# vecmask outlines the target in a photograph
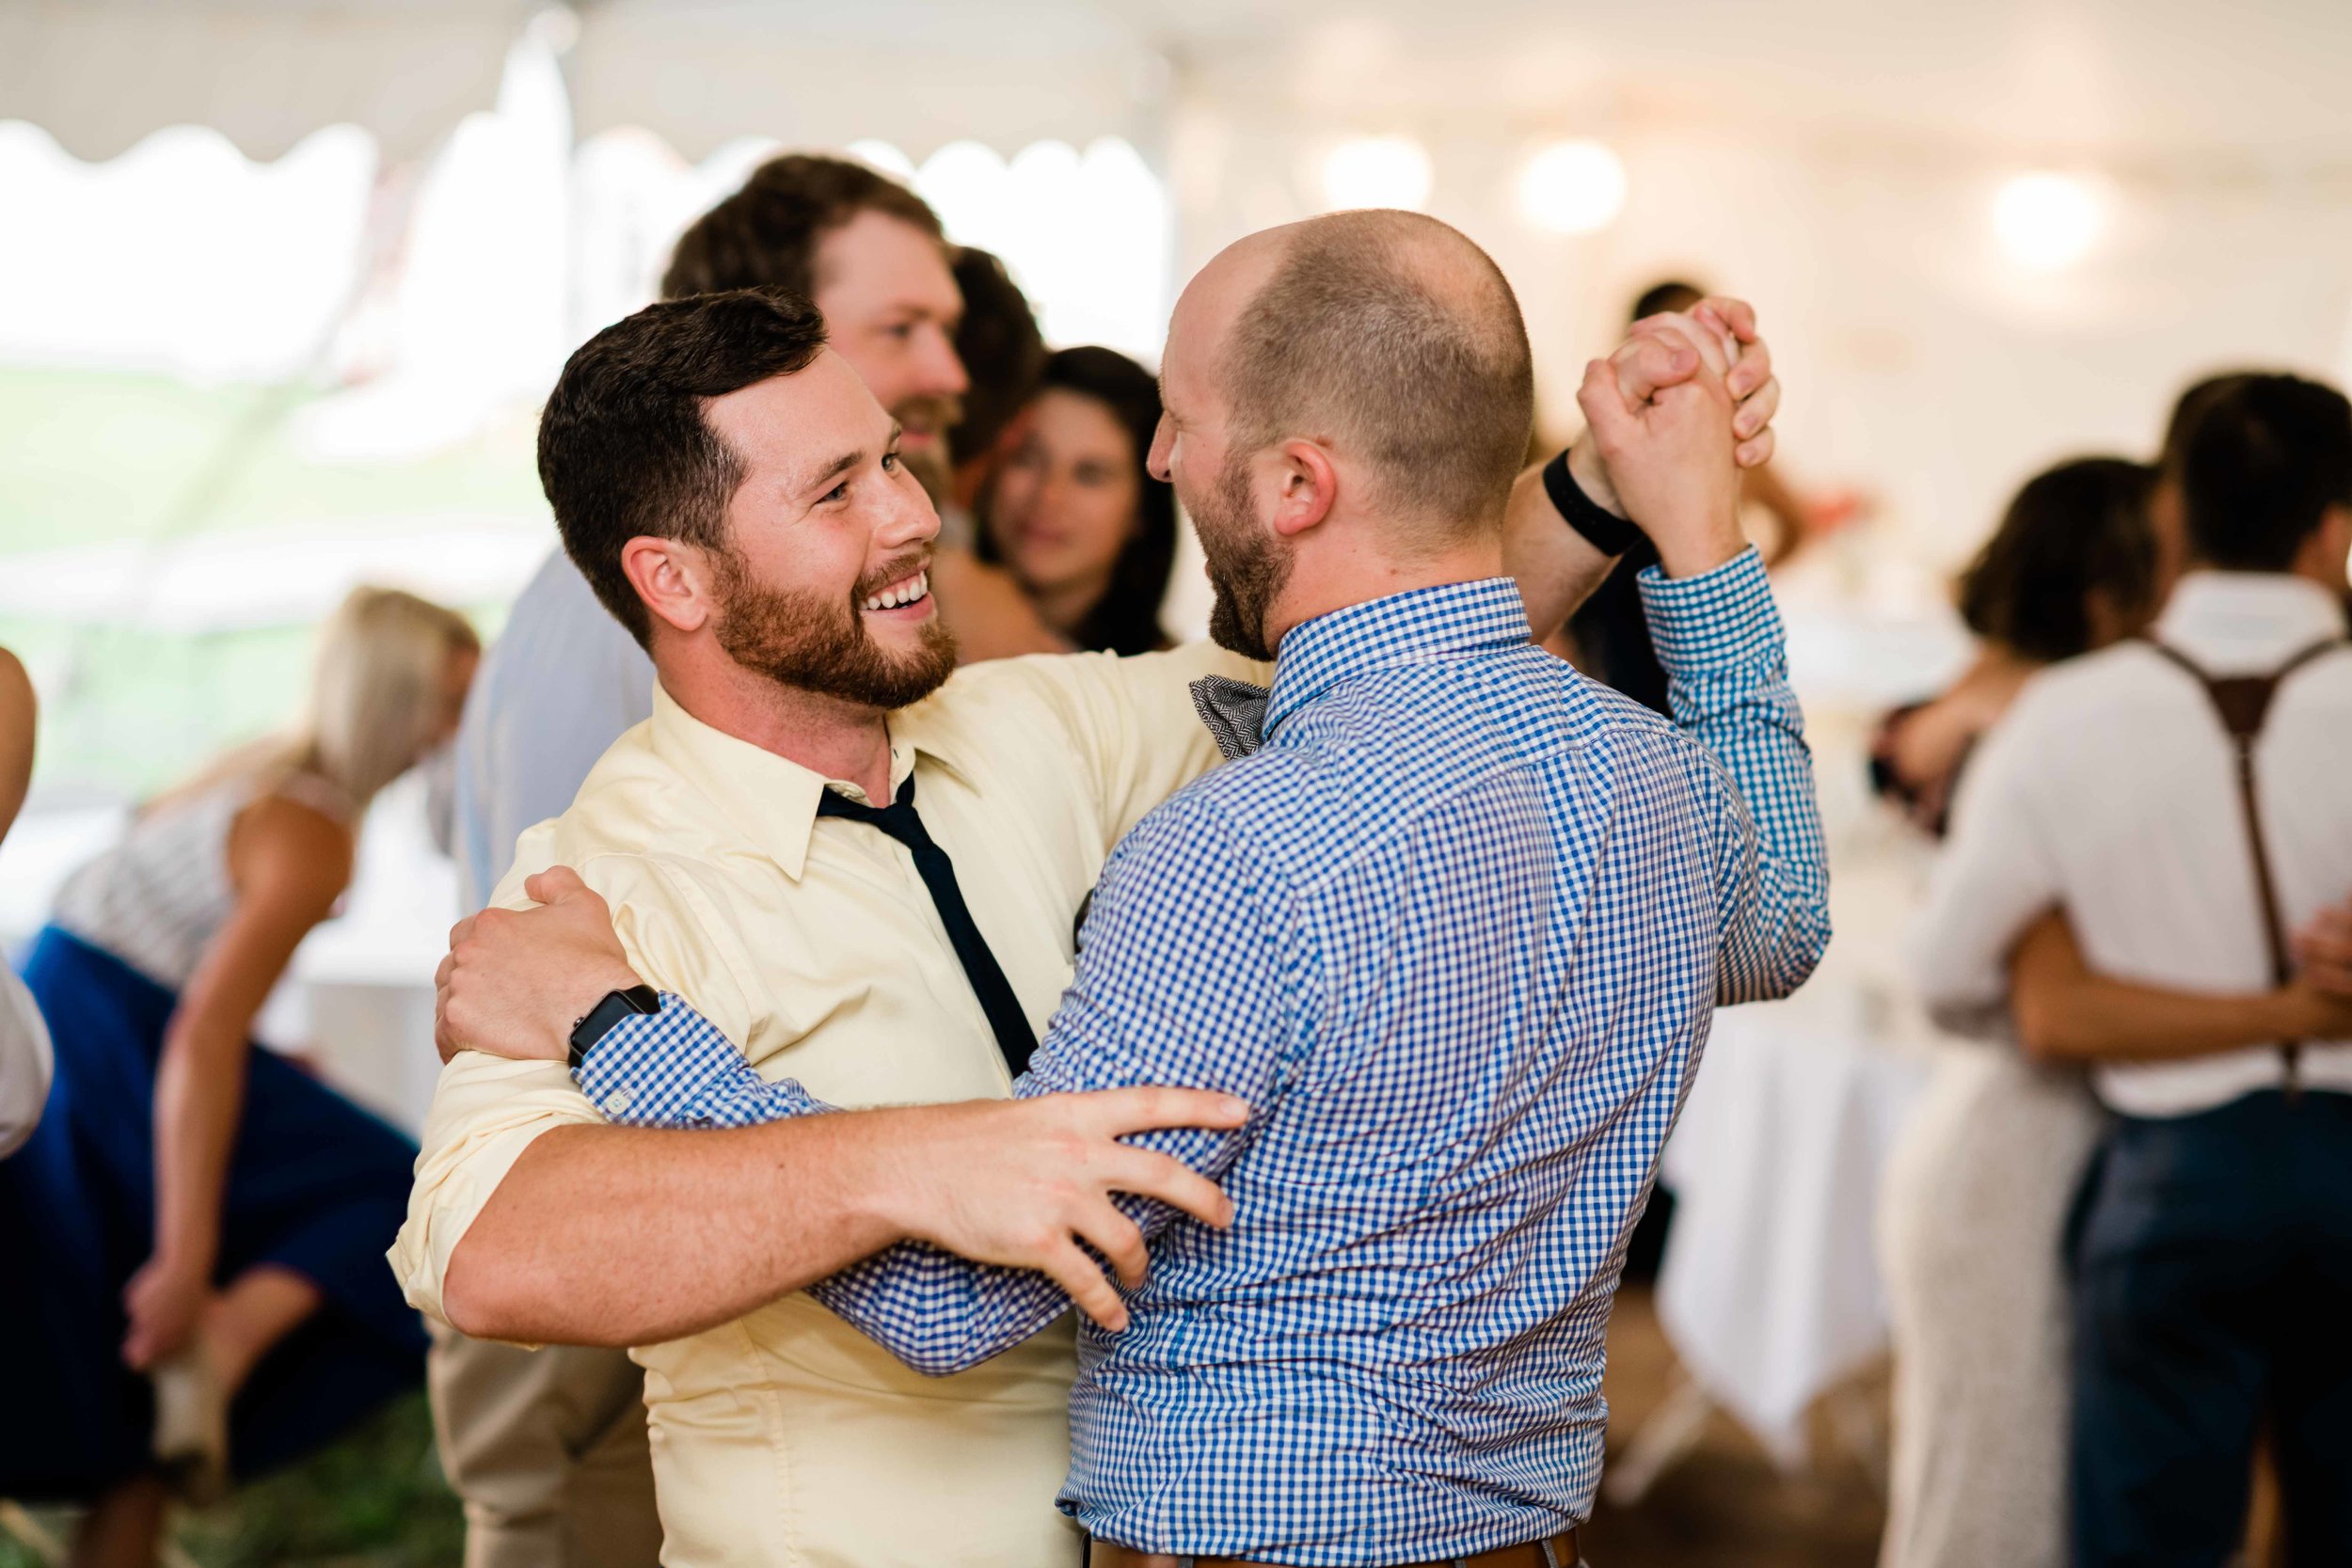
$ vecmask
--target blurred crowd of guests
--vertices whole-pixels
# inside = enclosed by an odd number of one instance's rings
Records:
[[[1960,607],[1980,653],[1948,689],[1887,717],[1872,762],[1880,790],[1947,851],[1928,912],[1921,982],[1946,1021],[1999,1037],[1946,1063],[1885,1195],[1886,1256],[1898,1336],[1898,1437],[1888,1566],[2223,1561],[2244,1537],[2258,1449],[2268,1455],[2295,1561],[2352,1560],[2352,654],[2344,649],[2344,563],[2352,547],[2352,413],[2332,388],[2249,372],[2202,382],[2184,396],[2156,462],[2082,458],[2032,479],[1961,583]],[[204,1497],[326,1442],[427,1370],[444,1465],[468,1508],[470,1565],[651,1563],[659,1550],[639,1370],[616,1350],[523,1351],[422,1330],[382,1262],[405,1202],[413,1144],[321,1083],[248,1043],[254,1018],[302,939],[344,892],[360,819],[382,785],[440,746],[456,747],[455,850],[469,911],[499,882],[521,829],[564,810],[598,755],[651,709],[652,666],[559,551],[529,584],[486,656],[461,617],[398,592],[361,590],[326,628],[310,706],[287,738],[227,756],[142,809],[123,842],[73,877],[0,1007],[0,1251],[40,1285],[0,1293],[0,1325],[27,1356],[0,1433],[0,1496],[90,1502],[77,1561],[151,1563],[170,1496]],[[783,283],[814,298],[834,346],[902,425],[907,457],[946,522],[933,584],[965,657],[1156,647],[1179,536],[1172,491],[1149,469],[1161,404],[1153,373],[1106,347],[1047,350],[1027,303],[994,257],[948,245],[921,198],[858,164],[799,154],[771,161],[678,241],[664,296]],[[1633,584],[1633,559],[1585,606],[1558,652],[1645,704],[1667,706]],[[1776,561],[1852,514],[1851,499],[1804,502],[1767,468],[1747,480]],[[0,658],[0,832],[17,812],[30,768],[31,695],[13,661]],[[1636,304],[1636,319],[1692,303],[1698,291],[1668,282]]]
[[[2352,1374],[2340,1330],[2352,1297],[2352,981],[2344,942],[2352,873],[2352,646],[2344,642],[2346,555],[2352,554],[2352,408],[2335,389],[2286,375],[2242,372],[2202,380],[2182,395],[2153,464],[2104,455],[2064,462],[2026,483],[1960,584],[1959,604],[1979,652],[1947,690],[1886,717],[1871,760],[1877,787],[1943,847],[1914,942],[1915,979],[1938,1022],[1992,1041],[1951,1051],[1915,1117],[1883,1196],[1883,1259],[1896,1325],[1897,1436],[1886,1568],[1984,1563],[2223,1563],[2240,1550],[2259,1512],[2258,1550],[2296,1564],[2352,1557]]]

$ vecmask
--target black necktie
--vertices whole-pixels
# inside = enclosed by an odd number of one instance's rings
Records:
[[[840,817],[872,826],[908,847],[961,965],[990,1023],[1008,1067],[1016,1079],[1025,1071],[1036,1045],[1034,1033],[1006,977],[971,916],[959,887],[950,858],[929,835],[914,807],[914,781],[911,774],[899,788],[895,803],[882,808],[857,803],[828,788],[820,793],[817,815]]]

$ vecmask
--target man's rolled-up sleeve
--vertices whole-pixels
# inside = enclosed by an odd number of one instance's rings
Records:
[[[531,1143],[558,1126],[603,1125],[604,1119],[573,1085],[564,1063],[519,1062],[470,1052],[458,1054],[442,1071],[426,1125],[405,1224],[389,1257],[409,1305],[436,1320],[447,1322],[441,1294],[451,1256],[506,1175]]]
[[[423,1134],[405,1221],[389,1258],[410,1305],[445,1323],[442,1296],[450,1258],[529,1145],[559,1127],[611,1125],[560,1061],[517,1061],[469,1050],[460,1053],[442,1069]],[[755,1020],[739,952],[729,931],[720,927],[710,898],[678,869],[641,856],[607,854],[580,858],[575,869],[611,906],[615,929],[631,967],[648,985],[686,998],[735,1039],[750,1039]],[[516,864],[493,902],[501,908],[529,908],[520,885],[529,875],[564,862],[563,835],[543,827],[524,835]]]

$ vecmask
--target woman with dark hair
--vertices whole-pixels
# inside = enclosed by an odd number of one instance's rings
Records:
[[[1968,752],[2037,670],[2137,632],[2159,604],[2160,558],[2149,514],[2158,474],[2147,466],[2120,458],[2093,457],[2062,464],[2030,480],[2012,500],[1999,527],[1960,579],[1958,599],[1961,617],[1979,641],[1978,657],[1957,682],[1932,700],[1899,709],[1884,721],[1872,753],[1872,779],[1880,793],[1900,803],[1921,828],[1940,837],[1947,815],[1950,793]]]
[[[1158,616],[1172,567],[1177,535],[1173,489],[1149,474],[1145,466],[1162,412],[1155,377],[1134,360],[1110,349],[1091,346],[1063,350],[1048,357],[1035,393],[1019,416],[1017,438],[979,499],[978,556],[1009,571],[1046,626],[1076,648],[1133,655],[1169,644]]]

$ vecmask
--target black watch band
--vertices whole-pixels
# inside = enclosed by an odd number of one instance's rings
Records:
[[[641,985],[608,992],[590,1011],[576,1022],[569,1035],[568,1062],[571,1070],[579,1071],[586,1055],[614,1025],[626,1017],[657,1014],[660,1009],[660,995],[654,988]]]
[[[1565,521],[1604,555],[1614,557],[1626,554],[1644,536],[1634,524],[1613,514],[1590,499],[1569,470],[1567,450],[1563,450],[1542,469],[1542,478],[1548,496]]]

